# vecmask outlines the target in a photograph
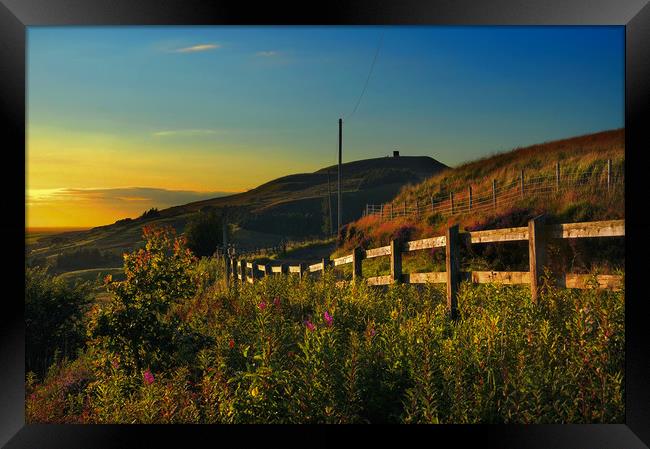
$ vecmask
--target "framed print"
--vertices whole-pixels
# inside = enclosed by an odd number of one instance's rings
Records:
[[[0,57],[5,166],[6,285],[0,356],[0,442],[7,447],[130,447],[140,440],[155,446],[256,437],[281,444],[328,444],[357,432],[373,437],[498,447],[648,448],[650,401],[643,287],[648,227],[643,211],[649,69],[650,8],[646,2],[426,2],[322,4],[314,12],[276,4],[250,5],[221,2],[32,1],[2,0]]]

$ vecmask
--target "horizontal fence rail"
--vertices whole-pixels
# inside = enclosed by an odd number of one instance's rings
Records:
[[[524,198],[549,195],[588,187],[610,192],[620,188],[624,185],[624,170],[612,171],[611,160],[603,161],[606,170],[602,172],[584,173],[579,174],[571,173],[563,173],[558,162],[556,165],[555,176],[526,176],[525,171],[520,172],[518,179],[500,183],[493,179],[491,188],[476,190],[474,186],[469,185],[465,189],[427,198],[418,198],[415,203],[397,202],[381,204],[366,204],[362,216],[374,216],[383,221],[388,221],[402,217],[417,218],[432,215],[450,216],[466,213],[484,212],[510,206]]]
[[[447,284],[448,309],[453,317],[457,312],[456,299],[459,281],[465,281],[475,283],[530,284],[532,300],[536,303],[542,274],[546,263],[546,246],[550,239],[625,237],[625,220],[616,220],[555,224],[546,224],[544,215],[530,220],[527,227],[516,227],[458,233],[458,225],[450,227],[445,235],[410,241],[393,240],[390,245],[371,249],[355,248],[354,253],[330,260],[324,259],[314,264],[301,263],[296,265],[283,264],[276,266],[261,264],[226,256],[226,282],[230,282],[230,277],[241,282],[254,283],[262,277],[277,274],[297,274],[301,279],[311,273],[322,272],[328,268],[352,264],[352,280],[363,279],[370,285],[378,286],[398,283],[419,284]],[[460,271],[459,246],[461,242],[476,244],[508,242],[529,241],[529,271]],[[401,258],[403,253],[445,246],[447,270],[442,272],[402,273]],[[593,288],[619,290],[623,287],[623,275],[591,275],[566,273],[555,275],[556,283],[559,287],[582,289]],[[363,277],[361,260],[384,256],[390,257],[391,275]],[[338,286],[348,281],[339,281]]]

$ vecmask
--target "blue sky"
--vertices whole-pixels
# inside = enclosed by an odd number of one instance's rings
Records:
[[[337,160],[337,118],[344,118],[344,161],[383,156],[397,148],[405,155],[428,155],[452,166],[496,151],[624,126],[624,27],[371,27],[29,27],[28,32],[28,190],[81,189],[143,187],[200,192],[241,191],[287,173],[314,171]],[[380,39],[382,43],[367,89],[354,116],[349,116],[361,92]]]

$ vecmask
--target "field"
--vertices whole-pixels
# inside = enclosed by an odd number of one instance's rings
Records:
[[[369,286],[360,281],[337,286],[336,280],[350,276],[350,264],[300,278],[294,275],[265,277],[254,284],[225,285],[223,259],[194,257],[181,236],[185,221],[201,203],[165,210],[155,217],[53,236],[35,235],[29,240],[33,255],[70,265],[100,248],[99,259],[120,264],[70,268],[62,273],[30,266],[26,270],[27,365],[26,414],[29,423],[622,423],[624,419],[624,341],[625,290],[565,289],[554,286],[551,273],[609,274],[624,274],[624,237],[557,240],[548,243],[548,265],[537,303],[532,302],[530,286],[460,283],[457,319],[448,316],[446,290],[440,284]],[[624,189],[604,194],[591,188],[540,197],[530,196],[488,212],[441,217],[435,215],[384,220],[369,215],[347,224],[337,238],[293,238],[284,251],[245,255],[249,263],[315,261],[349,254],[354,247],[381,247],[396,238],[408,240],[444,235],[445,227],[458,222],[462,232],[526,225],[531,217],[544,212],[550,223],[624,219]],[[603,158],[610,158],[618,171],[624,162],[622,129],[517,150],[441,172],[421,182],[399,188],[374,185],[395,174],[385,170],[359,178],[367,184],[364,194],[383,189],[382,200],[421,201],[472,184],[480,186],[498,177],[507,181],[524,168],[529,173],[548,174],[559,159],[565,170],[598,178],[603,176]],[[529,267],[527,242],[463,245],[459,248],[462,271],[527,271]],[[295,208],[316,207],[307,199],[279,200],[288,191],[301,192],[300,183],[323,179],[323,172],[285,177],[226,201],[251,200],[272,222],[276,216],[295,217]],[[404,254],[402,266],[404,273],[445,271],[445,252],[441,247]],[[282,238],[259,218],[232,225],[232,239],[276,246]],[[364,277],[389,274],[390,267],[387,256],[362,261]],[[345,205],[362,208],[362,204],[343,200]],[[306,189],[318,189],[319,181]]]
[[[325,278],[269,277],[257,283],[225,288],[221,279],[222,265],[214,259],[189,262],[180,246],[169,256],[173,242],[162,234],[151,236],[150,251],[136,254],[126,261],[127,281],[115,284],[113,298],[86,311],[88,338],[75,357],[55,363],[43,376],[27,375],[27,422],[142,423],[234,423],[269,422],[387,423],[573,423],[596,422],[619,423],[624,421],[624,291],[545,289],[538,304],[533,306],[527,287],[461,284],[458,320],[447,317],[445,291],[435,286],[392,285],[384,289],[358,283],[336,288],[331,270]],[[132,320],[139,346],[135,347],[122,338],[134,335],[121,326]],[[170,291],[176,292],[174,299],[159,296]],[[151,306],[158,310],[155,316],[145,313]]]
[[[44,238],[49,237],[66,232],[81,231],[88,229],[86,228],[46,227],[36,227],[34,228],[26,228],[25,234],[26,238],[25,242],[26,246],[33,245],[37,243]]]

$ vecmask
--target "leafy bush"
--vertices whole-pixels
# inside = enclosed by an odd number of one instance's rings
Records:
[[[160,216],[159,210],[156,208],[151,208],[143,213],[139,218],[144,220],[145,219],[156,218]]]
[[[168,313],[172,304],[192,297],[196,290],[197,282],[191,268],[194,258],[185,246],[183,238],[175,238],[173,228],[143,227],[145,247],[124,257],[125,281],[114,282],[109,274],[106,279],[107,290],[112,293],[111,301],[105,306],[95,305],[89,327],[89,332],[93,345],[110,353],[115,353],[130,372],[140,373],[143,368],[157,366],[168,367],[179,360],[174,358],[186,338],[183,325],[173,314]]]
[[[80,283],[70,286],[62,278],[49,276],[45,269],[27,267],[25,273],[25,303],[26,347],[25,360],[27,372],[33,371],[40,376],[44,374],[51,363],[57,359],[74,356],[77,350],[84,346],[85,335],[84,314],[90,302],[90,288],[88,284]]]
[[[192,217],[186,226],[185,231],[185,236],[187,240],[187,246],[197,257],[208,256],[212,255],[218,247],[222,245],[223,241],[223,228],[221,217],[214,208],[207,211],[200,211]]]

